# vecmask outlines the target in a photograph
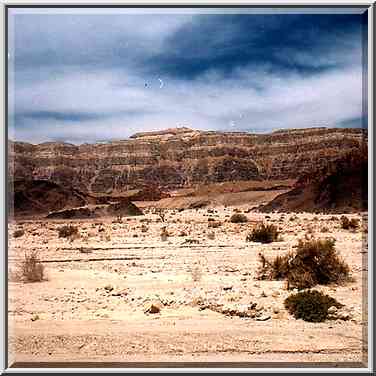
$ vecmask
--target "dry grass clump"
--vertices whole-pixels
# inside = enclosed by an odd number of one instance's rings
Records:
[[[253,242],[270,243],[278,240],[279,232],[276,226],[272,224],[269,225],[267,224],[262,223],[252,230],[252,232],[247,235],[246,240],[248,242]]]
[[[234,213],[230,218],[230,222],[235,223],[244,223],[248,222],[248,219],[246,215],[239,213]]]
[[[285,307],[291,315],[292,315],[297,319],[302,319],[309,322],[323,322],[328,318],[329,312],[328,313],[329,308],[333,306],[337,308],[343,307],[343,305],[328,295],[325,295],[318,291],[313,290],[309,291],[299,292],[297,294],[293,294],[286,298],[284,302]]]
[[[59,237],[59,238],[63,237],[64,238],[72,237],[78,235],[78,229],[76,226],[68,225],[64,225],[58,228],[57,229]]]
[[[26,232],[22,229],[18,229],[14,231],[13,234],[13,238],[17,238],[22,237],[25,233]]]
[[[29,253],[25,253],[24,260],[21,264],[20,272],[22,280],[26,282],[40,282],[45,279],[44,272],[44,266],[40,263],[37,251],[30,251]]]
[[[314,239],[306,241],[299,240],[296,252],[290,252],[284,256],[278,256],[273,260],[267,260],[264,255],[259,254],[262,265],[258,274],[259,279],[275,280],[286,279],[288,283],[288,288],[297,288],[299,289],[310,288],[318,284],[340,283],[349,277],[349,267],[339,256],[334,246],[335,240],[331,239],[319,240]]]
[[[199,282],[202,278],[203,273],[200,267],[198,265],[191,270],[191,276],[193,281],[195,282]]]
[[[341,216],[340,221],[341,219],[341,227],[346,230],[353,229],[351,230],[356,230],[359,226],[359,220],[355,218],[354,218],[350,220],[345,216]]]

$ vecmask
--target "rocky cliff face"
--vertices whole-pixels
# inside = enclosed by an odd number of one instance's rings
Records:
[[[223,181],[275,179],[293,179],[328,160],[334,160],[350,150],[357,149],[367,140],[362,129],[338,129],[316,128],[282,131],[260,135],[236,132],[202,132],[180,127],[159,132],[139,133],[127,140],[114,142],[76,145],[52,142],[35,145],[19,142],[9,142],[9,179],[47,179],[66,187],[72,187],[81,191],[93,193],[118,193],[147,186],[157,186],[165,190]]]

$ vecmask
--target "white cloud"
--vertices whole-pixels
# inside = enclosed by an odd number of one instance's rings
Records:
[[[38,81],[24,87],[18,93],[18,113],[37,111],[70,114],[80,113],[99,114],[98,119],[82,121],[65,121],[50,119],[29,119],[26,126],[17,126],[16,139],[38,142],[57,138],[69,140],[80,143],[106,139],[123,139],[136,132],[184,125],[198,129],[209,129],[232,130],[231,123],[236,130],[262,130],[289,127],[308,127],[320,125],[334,126],[347,119],[361,116],[362,95],[361,84],[361,69],[351,68],[319,74],[305,78],[299,75],[270,74],[261,70],[256,72],[251,68],[241,70],[234,78],[225,78],[214,72],[190,82],[168,79],[164,83],[164,87],[160,90],[158,78],[147,80],[149,86],[145,87],[145,78],[136,76],[129,72],[82,72],[54,77],[42,82]]]

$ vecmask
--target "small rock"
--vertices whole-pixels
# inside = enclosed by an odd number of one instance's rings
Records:
[[[343,313],[337,316],[339,319],[347,321],[348,320],[352,317],[351,316],[350,314],[345,312],[346,313]]]
[[[256,318],[257,321],[266,321],[272,318],[271,317],[270,315],[262,315]]]
[[[39,315],[36,314],[31,317],[31,321],[36,321],[40,319]]]
[[[144,311],[145,315],[146,313],[153,314],[160,313],[160,309],[161,310],[159,306],[153,303],[152,303],[148,305]]]
[[[256,311],[260,312],[260,311],[264,310],[264,306],[259,304],[257,304],[256,308],[255,306]]]

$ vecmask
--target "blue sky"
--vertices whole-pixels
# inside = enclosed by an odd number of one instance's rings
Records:
[[[78,144],[105,140],[124,139],[136,132],[183,126],[206,130],[265,132],[286,128],[362,126],[362,16],[358,14],[245,14],[203,13],[198,9],[182,12],[142,10],[84,10],[68,11],[54,9],[49,11],[11,10],[9,22],[9,138],[36,143],[59,140]]]

